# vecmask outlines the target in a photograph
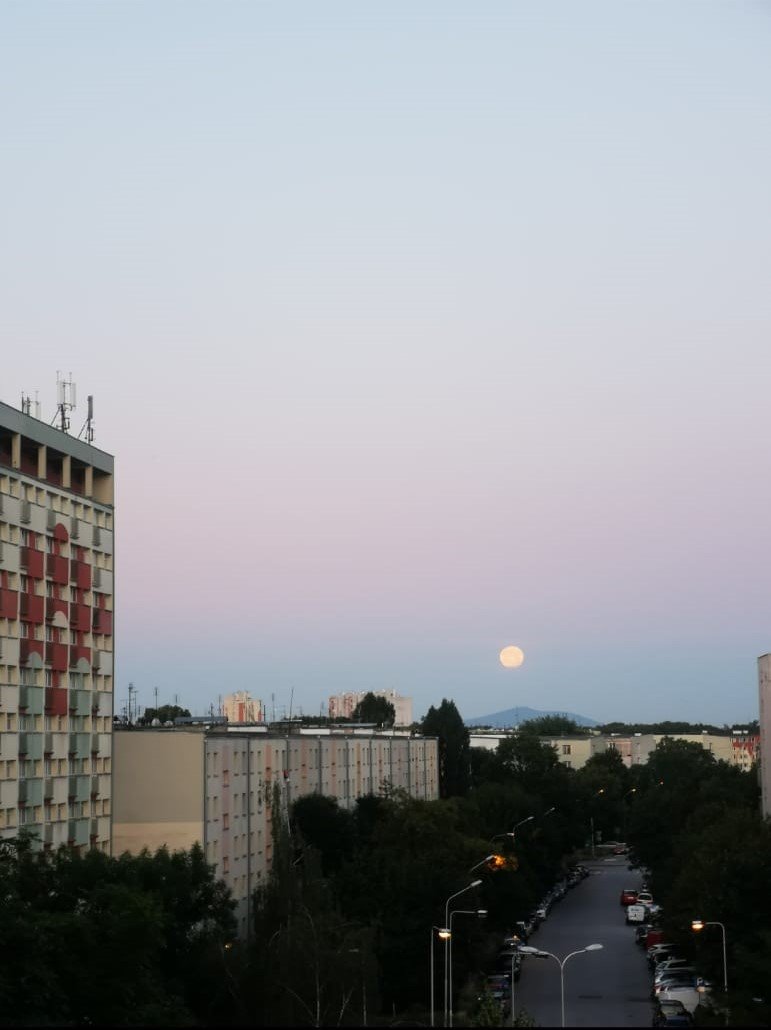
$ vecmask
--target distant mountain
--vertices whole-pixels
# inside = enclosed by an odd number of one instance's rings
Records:
[[[536,710],[526,706],[522,706],[487,715],[464,720],[466,725],[470,727],[481,726],[491,726],[499,728],[516,726],[525,721],[546,716],[557,715],[572,719],[577,725],[589,727],[600,725],[598,721],[579,714],[560,711],[548,711]]]

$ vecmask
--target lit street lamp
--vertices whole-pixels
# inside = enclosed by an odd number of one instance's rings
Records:
[[[566,1027],[565,1015],[564,968],[570,958],[582,953],[603,950],[603,944],[596,943],[588,945],[581,949],[570,953],[562,960],[555,955],[547,951],[526,946],[520,948],[520,952],[527,955],[532,955],[539,958],[552,958],[557,962],[560,968],[561,984],[561,1027]]]
[[[470,868],[469,873],[473,872],[477,869],[495,859],[496,855],[493,853],[487,856],[482,860],[475,865]]]
[[[430,954],[430,1027],[434,1026],[435,991],[434,984],[434,972],[435,964],[434,960],[435,944],[434,932],[436,932],[437,936],[446,943],[450,936],[450,929],[446,927],[431,926]]]
[[[448,1003],[448,961],[449,953],[448,942],[450,938],[449,921],[449,904],[455,898],[476,887],[482,883],[482,879],[476,879],[465,887],[448,898],[445,907],[445,921],[444,926],[448,928],[445,940],[445,965],[444,988],[444,1026],[448,1025],[449,1008]]]
[[[711,926],[715,925],[721,927],[722,939],[723,963],[723,989],[725,993],[728,989],[727,980],[727,969],[726,940],[725,927],[723,923],[716,921],[705,921],[696,919],[692,921],[691,926],[692,931],[696,932],[700,932],[707,926]]]

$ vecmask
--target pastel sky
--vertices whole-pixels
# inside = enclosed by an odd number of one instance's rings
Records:
[[[81,396],[95,395],[96,444],[117,456],[117,708],[134,682],[142,705],[174,697],[200,712],[233,688],[314,714],[336,690],[391,688],[413,697],[417,716],[447,695],[468,718],[521,704],[611,719],[733,722],[757,717],[756,657],[771,649],[769,594],[771,299],[771,8],[762,3],[422,2],[7,2],[0,6],[0,109],[3,215],[0,236],[0,399],[18,405],[21,391],[39,392],[46,421],[54,414],[56,370],[72,371]],[[523,667],[505,671],[497,654],[506,643],[524,648]]]

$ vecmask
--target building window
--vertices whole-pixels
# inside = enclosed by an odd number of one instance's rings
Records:
[[[567,744],[563,744],[562,747],[562,754],[565,755],[570,755],[571,753],[571,745]]]

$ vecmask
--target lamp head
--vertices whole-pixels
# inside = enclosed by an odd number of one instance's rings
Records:
[[[588,952],[589,951],[595,951],[603,949],[604,945],[599,943],[594,943],[596,944],[591,944],[586,946],[584,950]]]
[[[483,909],[479,909],[476,913],[479,918],[481,919],[486,918],[488,914],[488,910]]]
[[[477,879],[473,881],[472,881],[469,887],[476,887],[482,884],[482,880],[481,879]],[[494,856],[489,856],[488,860],[493,857]]]
[[[699,932],[703,930],[704,924],[703,920],[697,919],[692,920],[691,927],[692,931]]]
[[[438,931],[438,937],[443,940],[448,940],[451,936],[451,931],[447,928],[439,928]]]

